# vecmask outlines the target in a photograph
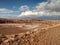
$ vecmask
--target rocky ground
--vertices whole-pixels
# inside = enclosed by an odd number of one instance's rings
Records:
[[[60,21],[52,21],[52,22],[51,21],[50,22],[48,21],[48,22],[44,21],[38,23],[32,23],[32,24],[29,23],[29,24],[25,23],[24,24],[13,24],[13,25],[9,23],[8,25],[7,24],[0,24],[0,45],[60,45]],[[14,30],[17,30],[18,32],[15,31],[15,33],[13,33],[14,32]],[[4,33],[4,30],[7,31]],[[1,28],[3,31],[1,31]],[[21,32],[21,30],[24,30]],[[13,32],[12,32],[13,29]],[[29,27],[31,27],[29,28]],[[18,28],[16,29],[16,28]],[[8,32],[8,31],[10,31]],[[9,33],[9,32],[11,32]],[[6,26],[7,26],[7,27]],[[15,28],[15,29],[14,28]],[[25,32],[24,31],[25,31]],[[19,32],[19,33],[18,33]],[[8,34],[7,34],[8,33]]]

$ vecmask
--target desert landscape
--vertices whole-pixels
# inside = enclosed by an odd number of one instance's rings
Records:
[[[20,20],[6,19],[0,18],[0,45],[60,45],[60,21],[58,20],[32,20],[34,19],[30,20]]]
[[[60,0],[0,0],[0,45],[60,45],[60,5],[59,7],[60,3]]]

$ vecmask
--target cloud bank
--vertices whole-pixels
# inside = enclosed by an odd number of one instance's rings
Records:
[[[16,17],[18,16],[14,13],[18,13],[18,11],[14,11],[9,9],[4,8],[0,8],[0,18],[10,18],[13,17],[11,18]]]
[[[0,17],[5,18],[10,18],[23,19],[53,19],[51,18],[56,19],[60,19],[60,0],[49,0],[46,2],[42,2],[37,4],[37,5],[33,7],[32,6],[32,10],[31,7],[30,7],[26,5],[19,6],[21,7],[17,9],[20,9],[16,11],[15,11],[8,9],[4,8],[0,8]],[[15,7],[14,6],[14,8],[15,8]],[[44,16],[45,16],[45,17],[44,18]]]
[[[14,11],[8,9],[2,8],[0,8],[0,13],[13,13]]]
[[[26,17],[39,16],[60,16],[60,5],[59,7],[60,3],[60,0],[49,0],[46,2],[38,3],[34,8],[33,10],[30,10],[29,6],[25,5],[24,5],[19,8],[21,12],[19,16],[17,17]]]

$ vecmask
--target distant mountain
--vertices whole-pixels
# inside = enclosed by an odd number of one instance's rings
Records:
[[[60,16],[38,16],[34,15],[36,16],[33,15],[31,16],[24,16],[16,18],[17,19],[24,19],[22,20],[32,19],[43,20],[60,20]]]
[[[31,19],[40,20],[60,20],[60,16],[41,16],[33,15],[29,15],[31,16],[27,16],[15,17],[9,17],[6,19],[12,19],[15,20],[13,19],[18,20],[33,20]]]
[[[47,20],[60,20],[60,16],[40,16],[42,17],[38,17],[38,19]]]

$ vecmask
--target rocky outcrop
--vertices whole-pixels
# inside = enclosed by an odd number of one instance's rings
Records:
[[[39,29],[32,31],[28,31],[30,32],[23,33],[12,35],[5,35],[7,36],[3,35],[0,35],[0,45],[60,45],[60,26],[57,26],[57,27],[45,29]]]

